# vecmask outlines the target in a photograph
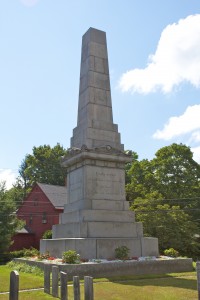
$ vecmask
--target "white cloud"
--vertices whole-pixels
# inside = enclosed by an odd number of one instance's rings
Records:
[[[126,91],[137,92],[145,94],[159,90],[160,90],[164,93],[168,93],[172,91],[174,87],[183,82],[188,82],[197,88],[200,87],[200,14],[195,15],[191,15],[184,19],[179,20],[179,22],[167,26],[163,31],[159,40],[155,54],[149,56],[149,62],[146,68],[142,69],[135,69],[128,71],[122,75],[119,84],[122,91]]]
[[[193,152],[193,159],[199,163],[200,163],[200,146],[192,148],[191,147],[191,151]]]
[[[196,131],[192,133],[190,140],[190,142],[200,142],[200,130],[198,131]]]
[[[175,137],[177,137],[188,133],[192,133],[191,139],[192,137],[193,141],[200,141],[200,105],[196,105],[192,106],[189,106],[183,114],[183,115],[176,117],[178,116],[171,117],[168,121],[164,126],[163,130],[158,130],[153,134],[153,138],[158,139],[169,140]]]
[[[40,0],[20,0],[20,2],[26,6],[30,6],[28,7],[33,6]]]
[[[6,184],[6,188],[9,189],[13,186],[11,185],[14,184],[16,180],[17,174],[10,169],[0,169],[0,182],[5,182]]]

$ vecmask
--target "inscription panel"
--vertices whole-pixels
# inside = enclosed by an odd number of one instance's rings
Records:
[[[124,174],[124,170],[120,169],[104,167],[96,167],[88,166],[87,169],[88,194],[88,196],[91,199],[104,200],[108,199],[109,200],[125,200],[125,195]]]

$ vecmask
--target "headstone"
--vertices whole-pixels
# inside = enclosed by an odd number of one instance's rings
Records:
[[[10,287],[9,300],[18,300],[19,290],[19,273],[16,271],[11,271],[10,276]]]
[[[47,264],[45,264],[44,267],[44,292],[50,294],[50,277],[51,273],[50,266]]]
[[[54,297],[58,297],[58,293],[59,277],[59,268],[56,266],[52,266],[52,296]]]
[[[133,211],[129,211],[129,204],[126,200],[125,191],[125,164],[131,161],[131,156],[124,154],[124,147],[121,140],[117,125],[113,123],[113,118],[109,74],[106,36],[105,32],[90,27],[83,37],[82,46],[79,98],[77,127],[73,131],[73,135],[71,139],[71,147],[67,156],[63,159],[62,164],[67,170],[67,198],[64,213],[60,215],[60,221],[58,225],[53,226],[53,236],[52,240],[41,240],[40,252],[44,253],[48,250],[54,256],[61,257],[63,251],[74,249],[84,258],[114,258],[116,248],[122,246],[127,246],[130,250],[130,256],[158,256],[158,240],[155,238],[144,238],[142,224],[135,222],[135,215]]]
[[[74,295],[74,300],[80,300],[80,285],[79,276],[73,276],[73,281]]]
[[[88,276],[84,276],[84,293],[85,297],[84,299],[90,300],[94,300],[93,285],[93,278]]]
[[[61,284],[60,291],[61,295],[60,296],[61,300],[68,300],[68,289],[67,284],[68,278],[66,273],[61,271],[60,274],[60,286]]]

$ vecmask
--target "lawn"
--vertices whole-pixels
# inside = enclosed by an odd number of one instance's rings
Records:
[[[135,276],[94,279],[94,300],[122,300],[126,299],[131,300],[174,300],[193,300],[198,298],[197,291],[197,285],[196,272],[186,272],[188,273],[168,274],[161,275]],[[19,280],[20,284],[20,289],[34,289],[43,287],[43,277],[20,272]],[[44,293],[42,289],[37,291],[20,292],[19,296],[19,300],[30,300],[34,299],[43,300],[56,299],[51,296]],[[9,276],[11,270],[4,266],[0,266],[0,292],[8,291],[9,287]],[[73,300],[73,290],[71,286],[69,286],[69,300]],[[9,298],[8,294],[0,294],[0,300],[8,300]],[[81,287],[82,300],[83,298],[83,287]]]

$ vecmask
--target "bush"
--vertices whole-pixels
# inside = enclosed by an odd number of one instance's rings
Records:
[[[174,258],[179,256],[179,252],[176,250],[172,248],[171,248],[164,250],[164,255],[171,257],[175,257]]]
[[[10,259],[24,257],[24,249],[21,250],[13,251],[9,253],[9,255]]]
[[[42,237],[44,239],[52,239],[52,230],[49,230],[45,231]]]
[[[44,274],[43,270],[42,270],[39,268],[35,266],[31,266],[25,263],[20,263],[12,261],[8,263],[7,262],[7,267],[14,270],[19,271],[17,272],[29,273],[42,276]]]
[[[40,252],[36,249],[32,247],[28,249],[25,248],[20,250],[14,251],[8,252],[10,253],[5,253],[3,256],[4,262],[6,262],[15,258],[26,257],[30,257],[37,256],[39,253]]]
[[[38,256],[39,255],[39,251],[36,249],[32,247],[29,249],[24,249],[26,248],[23,249],[24,253],[24,257],[29,257]]]
[[[63,252],[62,258],[63,262],[64,263],[73,264],[80,263],[80,255],[78,254],[77,253],[75,250],[68,250],[70,251]]]
[[[115,250],[115,257],[118,259],[123,260],[128,259],[128,255],[130,250],[127,246],[119,246],[121,247],[117,247]]]

